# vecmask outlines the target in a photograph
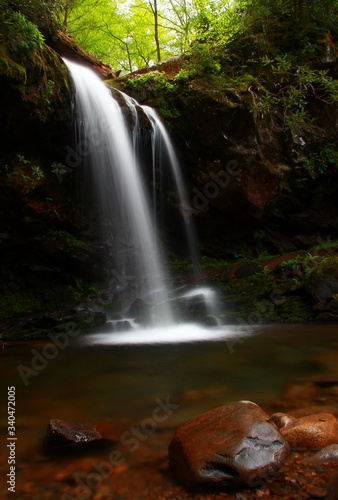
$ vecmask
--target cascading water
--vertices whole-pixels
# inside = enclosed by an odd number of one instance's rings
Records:
[[[180,207],[184,222],[185,232],[189,249],[190,257],[193,264],[199,264],[199,256],[197,250],[196,238],[193,225],[191,223],[190,218],[186,216],[186,211],[189,205],[185,185],[181,173],[177,157],[173,147],[168,133],[155,110],[147,106],[143,106],[144,111],[148,117],[153,129],[153,165],[156,165],[158,155],[160,165],[165,162],[167,162],[172,172],[175,182],[178,194]],[[154,186],[155,184],[156,172],[154,172]],[[160,157],[164,155],[164,159]]]
[[[154,311],[149,321],[152,326],[166,326],[174,325],[176,321],[172,309],[177,310],[176,298],[186,299],[195,295],[202,297],[211,314],[215,313],[216,295],[211,289],[204,288],[176,293],[170,292],[165,285],[168,276],[163,260],[163,253],[160,249],[153,218],[138,159],[141,140],[139,131],[140,113],[146,118],[151,139],[152,161],[154,166],[158,157],[165,156],[165,162],[170,166],[180,200],[180,207],[187,203],[187,196],[177,160],[167,132],[155,111],[146,106],[141,106],[133,99],[118,91],[113,94],[92,71],[75,63],[65,60],[74,84],[75,104],[75,112],[83,159],[90,164],[102,208],[103,217],[110,231],[110,236],[113,241],[113,248],[115,275],[128,276],[129,280],[138,285],[138,293],[144,297],[150,297]],[[197,261],[196,245],[192,226],[185,220],[190,253],[193,261]],[[122,108],[128,111],[130,121],[127,125]]]
[[[80,130],[84,159],[90,162],[98,188],[104,216],[109,223],[111,219],[115,222],[111,237],[118,241],[119,247],[127,250],[120,253],[120,259],[115,264],[119,268],[115,271],[142,284],[143,293],[158,291],[161,295],[160,301],[163,305],[161,315],[163,324],[172,324],[172,316],[168,299],[168,293],[164,286],[164,271],[155,231],[152,222],[148,201],[132,145],[120,106],[106,87],[92,71],[77,64],[66,60],[75,86],[75,105],[77,122]]]

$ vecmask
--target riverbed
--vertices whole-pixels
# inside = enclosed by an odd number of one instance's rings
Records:
[[[1,402],[1,497],[6,497],[7,489],[4,479],[8,471],[6,441],[8,437],[6,406],[8,387],[15,387],[16,487],[17,498],[62,498],[62,494],[71,490],[74,498],[122,498],[111,494],[110,478],[101,477],[99,488],[88,486],[88,475],[94,464],[105,463],[113,450],[119,450],[120,460],[114,466],[114,473],[122,472],[133,466],[141,471],[150,458],[159,457],[165,460],[167,446],[178,424],[188,418],[218,406],[240,400],[250,400],[267,408],[281,399],[286,386],[337,376],[338,342],[338,325],[328,324],[310,325],[276,325],[252,327],[228,327],[206,330],[204,335],[195,335],[193,326],[191,336],[170,338],[170,331],[140,332],[135,336],[110,332],[70,338],[62,344],[56,345],[51,339],[37,342],[16,342],[4,345],[0,352],[1,358],[0,396]],[[57,419],[96,426],[106,440],[107,446],[73,455],[68,452],[52,455],[44,453],[43,444],[49,419]],[[140,491],[125,499],[149,498]],[[101,492],[105,484],[107,489],[107,497]],[[80,469],[80,476],[73,475]],[[76,497],[73,488],[78,488]]]

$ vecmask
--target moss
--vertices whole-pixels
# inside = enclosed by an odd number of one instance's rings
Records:
[[[276,307],[277,317],[280,317],[283,322],[289,322],[293,323],[304,322],[310,321],[315,319],[316,315],[314,310],[312,301],[310,300],[308,296],[286,295],[283,302]]]
[[[21,85],[23,89],[26,83],[27,77],[26,69],[20,64],[16,62],[9,56],[9,52],[4,40],[0,38],[0,76],[7,78],[13,81],[17,85]]]
[[[8,95],[8,89],[20,96],[25,106],[32,110],[39,120],[45,122],[51,114],[60,115],[60,110],[64,115],[69,114],[70,107],[69,105],[70,95],[68,81],[68,74],[63,62],[57,54],[51,49],[47,45],[43,45],[39,48],[24,55],[20,51],[12,52],[9,51],[5,36],[0,33],[0,85]]]
[[[66,245],[79,248],[88,248],[89,244],[89,242],[79,238],[72,234],[64,230],[56,230],[54,231],[50,231],[47,235],[43,237],[43,239],[47,238],[46,239],[65,243]]]
[[[43,316],[39,316],[32,320],[28,320],[20,324],[16,324],[7,328],[5,335],[6,341],[23,340],[51,339],[61,334],[74,336],[90,332],[104,325],[107,320],[105,312],[95,312],[89,311],[80,313],[71,312],[65,313],[59,317]]]
[[[10,318],[15,316],[33,312],[39,310],[42,306],[41,300],[32,294],[24,292],[18,291],[9,291],[7,292],[3,292],[0,296],[0,318]]]
[[[312,279],[315,283],[315,281],[320,279],[324,276],[327,276],[338,280],[338,256],[331,256],[323,259],[319,264],[314,271],[312,275]]]

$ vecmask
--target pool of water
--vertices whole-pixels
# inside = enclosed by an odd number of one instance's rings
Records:
[[[152,415],[159,402],[171,405],[164,426],[170,430],[187,418],[220,405],[242,399],[251,400],[262,405],[270,403],[279,398],[286,384],[318,376],[332,375],[337,371],[338,349],[338,325],[280,325],[242,329],[228,327],[216,330],[195,330],[176,332],[176,338],[167,330],[136,332],[89,335],[71,339],[66,347],[57,347],[51,340],[35,342],[13,343],[0,350],[1,362],[0,392],[1,408],[1,442],[0,457],[3,464],[0,469],[3,479],[7,466],[6,440],[7,436],[7,388],[15,385],[16,399],[16,435],[17,439],[16,458],[18,467],[27,470],[43,459],[41,448],[49,419],[54,418],[95,425],[115,423],[122,430],[138,424]]]

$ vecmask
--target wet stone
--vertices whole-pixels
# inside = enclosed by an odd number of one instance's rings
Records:
[[[269,421],[269,416],[257,405],[249,401],[242,401],[229,405],[220,407],[190,419],[179,426],[169,447],[169,460],[171,469],[175,477],[187,488],[191,488],[201,485],[232,487],[247,485],[255,487],[263,480],[277,472],[281,468],[289,454],[289,447],[276,426]]]
[[[295,422],[296,422],[296,418],[291,416],[284,413],[275,413],[270,416],[270,420],[280,429]]]
[[[88,425],[78,423],[76,424],[70,423],[57,419],[50,419],[47,429],[47,434],[44,441],[44,447],[46,451],[53,450],[64,447],[78,445],[84,445],[102,440],[101,434],[93,427]]]
[[[309,493],[312,497],[317,498],[325,498],[326,494],[327,494],[327,490],[321,487],[310,485],[306,488],[307,493]]]
[[[299,418],[297,421],[284,427],[280,430],[285,439],[287,440],[291,448],[296,449],[319,449],[338,442],[338,426],[336,418],[332,415],[328,413],[320,413]]]
[[[327,463],[329,462],[334,463],[338,463],[338,444],[334,444],[327,446],[319,451],[314,455],[308,459],[308,462],[315,464]]]

